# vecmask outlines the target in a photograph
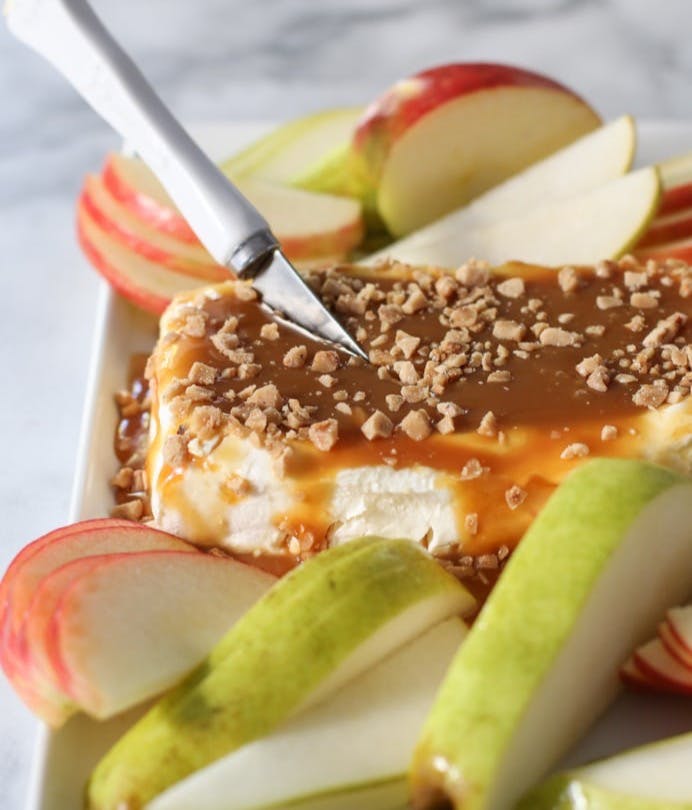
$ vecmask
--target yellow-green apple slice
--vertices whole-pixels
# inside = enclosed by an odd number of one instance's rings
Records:
[[[55,573],[67,575],[70,580],[59,595],[50,621],[44,624],[44,645],[61,687],[83,711],[100,719],[105,719],[158,694],[176,683],[198,664],[235,622],[271,587],[275,578],[265,572],[229,558],[200,553],[187,554],[176,551],[149,551],[132,554],[118,554],[74,561]]]
[[[690,761],[692,757],[692,734],[684,734],[630,750],[583,767],[555,775],[529,793],[520,804],[518,810],[692,810],[692,781],[690,777]]]
[[[235,625],[197,670],[146,714],[106,755],[93,772],[87,792],[90,810],[140,807],[174,783],[252,741],[270,733],[276,726],[337,690],[384,657],[444,619],[473,609],[474,597],[412,541],[363,538],[322,552],[284,578]]]
[[[388,810],[406,805],[406,772],[419,730],[449,663],[467,632],[461,619],[453,618],[437,625],[354,679],[337,693],[266,737],[244,747],[171,787],[148,805],[148,810],[226,810],[230,805],[236,810],[264,810],[270,808],[289,807],[295,810],[366,807],[370,810]],[[271,779],[266,778],[268,766],[271,770]]]
[[[96,224],[84,208],[80,206],[77,212],[77,234],[80,245],[90,263],[109,283],[117,292],[137,306],[156,315],[160,315],[165,309],[176,294],[200,286],[203,282],[199,279],[169,269],[146,259],[110,236]]]
[[[534,209],[593,190],[625,174],[630,168],[636,150],[636,129],[632,117],[624,116],[578,139],[573,143],[486,192],[465,207],[458,208],[440,219],[402,239],[369,259],[375,260],[391,253],[395,254],[423,248],[445,240],[453,233],[463,233],[468,230],[518,217]]]
[[[360,204],[355,200],[285,187],[265,180],[244,177],[236,180],[238,188],[264,216],[288,257],[294,261],[310,260],[337,255],[343,256],[359,244],[363,236],[363,224]],[[154,228],[159,228],[181,239],[190,239],[189,229],[177,207],[151,171],[141,160],[123,155],[111,155],[103,174],[104,185],[120,203]]]
[[[222,163],[221,168],[226,174],[235,178],[248,175],[281,184],[290,185],[295,178],[301,176],[311,166],[344,145],[349,143],[356,123],[363,110],[356,107],[325,110],[293,120],[279,127]]]
[[[206,250],[198,243],[185,242],[152,228],[122,205],[116,201],[108,191],[100,178],[90,175],[86,179],[78,202],[95,223],[106,233],[148,260],[190,276],[211,282],[227,280],[229,276],[228,269],[217,264]]]
[[[175,550],[181,552],[196,552],[195,548],[172,535],[127,521],[108,519],[99,519],[79,523],[56,530],[35,541],[23,549],[12,562],[2,581],[3,602],[5,607],[0,630],[0,664],[19,695],[31,710],[51,725],[60,725],[74,709],[72,701],[68,700],[59,687],[45,676],[46,669],[38,666],[32,657],[32,647],[27,642],[25,629],[35,596],[41,585],[52,573],[71,561],[105,554],[137,552],[147,550]],[[43,614],[49,616],[49,610]]]
[[[565,479],[530,527],[484,607],[452,665],[423,730],[412,767],[412,800],[416,809],[450,805],[461,810],[497,810],[511,807],[537,781],[606,707],[617,692],[619,667],[634,647],[653,634],[666,608],[683,600],[692,592],[692,478],[644,462],[603,458],[586,463]],[[613,611],[613,598],[626,609]],[[584,677],[584,661],[588,661],[588,677]]]
[[[692,669],[672,654],[665,646],[660,638],[656,638],[637,648],[633,657],[639,669],[662,688],[688,694],[692,693]]]
[[[366,260],[368,265],[387,258],[414,264],[456,267],[472,256],[481,257],[495,264],[516,260],[545,265],[578,264],[592,264],[604,258],[617,258],[634,245],[645,231],[656,211],[660,194],[660,183],[656,169],[650,167],[625,175],[579,195],[539,206],[510,219],[476,227],[458,228],[454,225],[437,231],[434,239],[406,240],[393,244]]]
[[[500,182],[597,127],[601,120],[595,111],[570,90],[544,76],[506,65],[466,63],[442,65],[398,82],[369,107],[354,133],[353,150],[366,166],[376,192],[378,210],[392,235],[403,236],[463,205]]]

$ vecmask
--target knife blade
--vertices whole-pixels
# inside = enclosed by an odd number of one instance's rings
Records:
[[[310,289],[283,254],[265,219],[206,155],[183,128],[85,0],[8,0],[4,10],[9,28],[16,37],[45,57],[75,88],[89,104],[131,144],[156,175],[204,245],[217,262],[235,270],[241,277],[250,278],[269,306],[278,307],[286,318],[311,333],[367,361],[367,355],[338,320]]]

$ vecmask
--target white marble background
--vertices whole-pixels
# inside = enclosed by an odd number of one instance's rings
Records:
[[[692,119],[692,2],[685,0],[345,0],[100,0],[96,5],[176,112],[185,119],[280,119],[324,107],[366,102],[399,76],[446,61],[475,60],[505,61],[543,71],[581,92],[608,118],[626,111],[647,118]],[[67,520],[98,281],[81,259],[73,237],[73,206],[82,177],[99,166],[104,152],[118,141],[50,68],[0,30],[0,367],[2,374],[0,405],[0,517],[0,571],[24,543]],[[35,723],[0,678],[0,808],[18,810],[25,800]]]

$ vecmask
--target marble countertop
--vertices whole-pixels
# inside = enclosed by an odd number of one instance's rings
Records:
[[[100,0],[96,5],[176,112],[186,120],[282,119],[328,106],[359,104],[372,98],[393,80],[421,68],[448,61],[477,60],[509,62],[545,72],[580,92],[608,118],[626,112],[645,118],[690,120],[690,79],[692,75],[692,8],[688,0],[441,0],[254,0]],[[119,143],[117,139],[44,62],[10,39],[4,29],[0,31],[0,257],[0,366],[4,371],[0,432],[4,461],[0,468],[0,571],[26,542],[67,520],[98,286],[96,277],[83,262],[73,236],[74,201],[84,174],[98,168],[105,152]],[[4,810],[18,810],[24,806],[36,724],[0,678],[0,803]]]

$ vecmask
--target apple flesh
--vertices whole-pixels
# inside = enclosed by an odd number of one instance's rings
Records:
[[[162,692],[175,684],[197,664],[232,626],[274,584],[275,578],[263,571],[228,558],[199,553],[188,554],[177,551],[150,551],[133,554],[117,554],[74,561],[56,573],[68,576],[44,632],[44,641],[54,671],[63,690],[87,713],[99,719],[108,718]]]
[[[323,552],[286,576],[223,637],[199,668],[148,712],[101,760],[91,777],[87,791],[87,806],[92,810],[140,807],[171,785],[250,742],[270,733],[276,726],[323,699],[409,641],[446,618],[472,610],[474,598],[416,544],[410,541],[362,538]]]
[[[629,250],[646,230],[657,209],[660,193],[660,182],[656,168],[646,168],[625,175],[596,188],[572,197],[551,202],[505,220],[483,225],[461,227],[456,218],[447,218],[430,234],[424,232],[389,246],[366,260],[369,265],[388,260],[456,268],[471,256],[481,257],[496,265],[513,260],[545,265],[592,264],[605,258],[617,258]]]
[[[666,608],[687,598],[692,590],[692,479],[641,461],[602,459],[586,463],[565,479],[526,533],[451,666],[421,735],[412,766],[412,796],[414,808],[454,807],[458,810],[501,810],[512,806],[549,768],[602,712],[617,692],[619,667],[633,648],[653,633]],[[584,661],[589,661],[588,678],[584,678]],[[616,594],[620,610],[612,610]]]
[[[399,82],[369,107],[354,134],[353,149],[366,166],[377,195],[377,208],[392,235],[403,236],[463,205],[499,183],[597,127],[601,121],[596,112],[570,90],[541,75],[506,65],[468,63],[441,65]]]
[[[689,765],[692,754],[692,735],[685,734],[627,751],[584,767],[553,776],[526,796],[520,804],[518,810],[688,810],[692,805],[692,783],[689,777]]]
[[[240,749],[170,788],[148,805],[148,810],[226,810],[230,805],[236,810],[256,810],[289,806],[297,810],[318,806],[322,809],[366,807],[370,810],[388,810],[406,805],[406,773],[418,732],[451,659],[463,640],[467,630],[460,619],[453,618],[435,626],[350,682],[336,694],[294,719],[272,734]],[[272,779],[265,778],[269,767]]]

